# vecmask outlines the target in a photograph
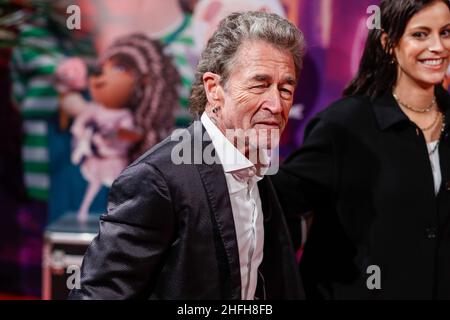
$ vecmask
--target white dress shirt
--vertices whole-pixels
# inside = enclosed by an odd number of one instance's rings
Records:
[[[241,296],[243,300],[254,300],[258,277],[258,268],[262,261],[263,257],[264,236],[263,215],[260,196],[257,184],[263,177],[256,174],[256,169],[253,163],[248,160],[224,135],[204,112],[201,118],[202,123],[211,139],[218,157],[223,167],[227,184],[233,215],[239,253],[241,281]]]

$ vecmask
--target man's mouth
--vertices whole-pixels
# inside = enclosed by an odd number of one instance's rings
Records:
[[[261,122],[257,122],[256,125],[262,125],[276,127],[280,127],[280,123],[277,121],[259,121]]]

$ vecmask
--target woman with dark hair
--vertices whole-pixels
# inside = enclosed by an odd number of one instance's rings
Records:
[[[289,158],[273,179],[286,214],[293,216],[313,210],[313,221],[300,265],[308,298],[349,299],[419,299],[450,298],[450,142],[448,129],[450,117],[450,96],[442,87],[450,57],[450,1],[436,0],[382,0],[381,5],[382,30],[371,30],[367,42],[358,73],[344,92],[345,98],[336,102],[315,117],[306,128],[304,145]]]

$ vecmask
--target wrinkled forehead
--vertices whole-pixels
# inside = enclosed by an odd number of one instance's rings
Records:
[[[296,80],[296,74],[294,58],[292,54],[289,50],[281,48],[268,42],[261,40],[246,40],[241,44],[231,62],[228,70],[230,75],[234,73],[244,73],[248,76],[253,77],[260,73],[267,74],[276,72],[280,72],[284,75],[282,76]]]

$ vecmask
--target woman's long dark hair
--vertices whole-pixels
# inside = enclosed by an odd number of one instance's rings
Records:
[[[361,60],[358,73],[343,92],[344,96],[357,95],[364,95],[373,98],[380,96],[385,92],[392,89],[397,79],[397,64],[393,53],[393,49],[399,42],[405,31],[408,22],[414,15],[425,7],[433,3],[440,1],[444,3],[450,8],[450,2],[447,0],[382,0],[380,5],[381,13],[381,23],[382,29],[376,29],[370,30]],[[384,31],[388,35],[385,48],[384,49],[381,40]]]

